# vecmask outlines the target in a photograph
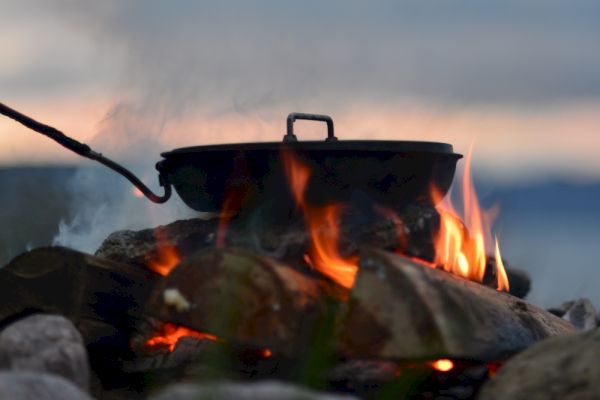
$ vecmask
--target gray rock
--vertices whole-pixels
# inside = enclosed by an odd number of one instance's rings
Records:
[[[90,371],[86,350],[81,335],[70,321],[61,316],[40,314],[36,314],[24,318],[13,323],[0,332],[0,369],[46,372],[62,376],[86,391],[89,387]]]
[[[200,399],[213,400],[228,400],[232,399],[241,400],[357,400],[352,396],[334,395],[316,392],[285,383],[273,381],[263,381],[265,382],[253,383],[224,382],[205,384],[176,384],[168,387],[157,395],[150,398],[150,400],[196,400]]]
[[[591,301],[586,298],[582,298],[575,301],[563,304],[565,311],[562,318],[570,322],[578,329],[584,331],[585,331],[597,328],[597,313]]]
[[[546,400],[550,399],[571,400],[587,400],[600,398],[600,362],[600,330],[589,331],[545,340],[529,348],[508,361],[499,371],[495,377],[484,384],[476,399],[482,400]]]
[[[91,397],[65,379],[60,376],[36,372],[20,371],[2,371],[0,374],[0,399],[13,400],[91,400]]]

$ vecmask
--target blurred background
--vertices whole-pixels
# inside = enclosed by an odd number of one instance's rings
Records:
[[[465,153],[473,142],[475,185],[484,205],[500,204],[496,226],[505,259],[533,275],[532,302],[550,307],[572,298],[587,296],[600,306],[600,266],[596,249],[600,242],[600,18],[600,3],[592,0],[410,1],[306,0],[295,4],[273,0],[204,2],[177,0],[84,1],[66,0],[3,0],[0,16],[0,101],[59,129],[133,169],[158,190],[154,166],[161,152],[180,146],[243,141],[278,141],[284,135],[286,114],[295,111],[331,114],[341,139],[433,140],[453,143],[456,152]],[[45,138],[5,118],[0,119],[0,265],[28,248],[59,242],[92,253],[104,237],[114,230],[146,228],[194,215],[175,198],[161,207],[136,197],[121,178],[78,158]],[[317,139],[324,135],[319,124],[299,123],[300,138]]]

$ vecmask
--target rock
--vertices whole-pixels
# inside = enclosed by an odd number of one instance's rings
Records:
[[[562,318],[570,322],[578,329],[584,331],[595,329],[597,326],[597,313],[591,301],[586,298],[582,298],[575,301],[563,304],[565,312],[562,316]]]
[[[0,369],[8,369],[16,371],[38,371],[59,375],[71,381],[84,390],[89,389],[90,370],[86,350],[81,335],[72,323],[64,317],[55,315],[35,314],[16,321],[0,332]]]
[[[205,384],[176,384],[168,387],[157,395],[150,398],[150,400],[193,400],[197,399],[226,400],[232,399],[241,400],[351,400],[358,400],[354,396],[334,395],[316,392],[285,383],[273,381],[265,381],[258,383],[244,383],[224,382]]]
[[[571,400],[598,399],[600,392],[600,362],[600,330],[592,330],[571,335],[548,339],[533,346],[511,359],[500,369],[495,377],[484,384],[476,399],[482,400],[545,400],[550,399]]]
[[[22,371],[0,371],[0,399],[13,400],[91,400],[91,397],[65,379],[60,376],[36,372]]]
[[[387,383],[397,378],[398,365],[394,362],[385,360],[350,360],[334,367],[327,375],[329,380],[333,382],[347,382],[351,381],[361,384],[376,383]]]

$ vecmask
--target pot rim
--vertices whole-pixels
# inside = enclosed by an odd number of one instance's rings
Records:
[[[415,141],[372,140],[345,140],[332,142],[318,141],[284,142],[253,142],[194,146],[179,148],[166,152],[161,153],[161,157],[168,158],[180,155],[187,155],[197,153],[214,152],[261,151],[279,151],[283,149],[287,149],[301,151],[327,151],[331,152],[342,151],[373,152],[408,153],[425,153],[445,155],[452,155],[462,158],[462,154],[454,153],[452,144],[437,142]]]

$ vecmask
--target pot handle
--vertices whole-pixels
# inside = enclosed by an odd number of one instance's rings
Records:
[[[293,132],[293,125],[295,121],[299,119],[303,120],[320,121],[327,123],[327,138],[324,140],[327,142],[338,141],[337,137],[335,137],[334,132],[334,128],[333,121],[331,117],[326,115],[310,114],[302,113],[290,113],[287,118],[287,133],[282,140],[285,142],[297,142],[298,140],[296,136]]]
[[[119,164],[94,151],[87,145],[69,137],[53,127],[43,124],[32,119],[5,105],[0,102],[0,113],[43,135],[47,136],[57,142],[61,145],[81,156],[94,160],[104,165],[122,175],[144,194],[148,199],[156,203],[164,203],[169,199],[172,193],[171,184],[163,174],[159,172],[159,184],[164,187],[164,194],[161,196],[155,194],[138,178],[130,171]]]

